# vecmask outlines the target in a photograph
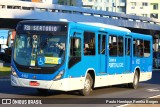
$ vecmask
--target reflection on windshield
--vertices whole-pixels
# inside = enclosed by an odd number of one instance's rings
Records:
[[[15,46],[14,53],[14,58],[15,62],[21,65],[28,66],[32,66],[49,67],[54,66],[60,64],[64,61],[65,48],[66,40],[66,36],[58,35],[34,35],[21,34],[16,36]]]

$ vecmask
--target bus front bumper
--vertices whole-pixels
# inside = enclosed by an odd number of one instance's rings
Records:
[[[67,83],[66,79],[63,79],[55,81],[52,80],[48,81],[42,80],[37,80],[27,79],[15,77],[16,76],[11,75],[11,85],[17,87],[24,87],[37,88],[46,89],[55,90],[68,91],[67,87]],[[36,84],[31,84],[31,82],[36,82]]]

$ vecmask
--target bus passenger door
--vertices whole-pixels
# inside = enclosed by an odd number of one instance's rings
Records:
[[[99,33],[98,36],[98,66],[100,74],[106,74],[107,73],[106,70],[107,70],[106,67],[106,58],[107,60],[106,55],[106,51],[107,53],[106,47],[106,43],[107,39],[106,38],[106,34],[102,33]]]
[[[129,73],[131,70],[131,59],[132,61],[131,57],[131,55],[132,57],[131,52],[132,54],[131,49],[132,51],[131,47],[132,43],[131,42],[131,37],[130,36],[126,36],[125,39],[125,73]]]

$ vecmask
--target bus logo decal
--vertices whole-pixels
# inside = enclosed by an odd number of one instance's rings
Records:
[[[119,68],[124,67],[124,63],[109,63],[109,67],[112,68]]]
[[[45,61],[45,58],[39,57],[38,60],[38,65],[44,65]]]
[[[140,59],[136,59],[136,64],[140,64]]]
[[[112,68],[119,68],[124,67],[124,63],[117,63],[117,62],[116,58],[109,58],[109,67]]]

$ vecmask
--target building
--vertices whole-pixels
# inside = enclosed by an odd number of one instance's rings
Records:
[[[149,8],[150,2],[152,0],[126,0],[126,14],[138,15],[139,16],[149,17],[150,15],[150,6]]]
[[[126,0],[126,14],[129,14],[141,16],[153,18],[160,19],[160,0]]]
[[[56,4],[64,5],[73,6],[81,7],[82,5],[82,0],[58,0],[58,4],[57,2]]]
[[[135,15],[140,16],[153,18],[160,19],[160,0],[82,0],[83,4],[82,6],[85,8],[88,8],[98,10],[108,11],[113,12],[117,12],[122,13]]]
[[[53,4],[57,4],[64,5],[73,6],[82,7],[82,0],[14,0],[17,1],[26,1],[33,2],[42,3]]]
[[[151,0],[150,3],[150,17],[153,18],[160,19],[160,0]]]
[[[54,4],[54,1],[58,1],[56,0],[21,0],[23,1],[27,1],[40,3],[41,3]]]
[[[83,7],[88,8],[95,9],[96,10],[100,10],[114,12],[118,12],[125,13],[126,11],[126,2],[125,1],[127,0],[82,0],[83,4]]]
[[[63,5],[74,6],[88,8],[98,10],[100,10],[112,12],[117,12],[122,13],[135,15],[140,16],[153,18],[160,19],[160,0],[18,0],[21,1],[26,1],[35,2],[51,4],[58,4]]]

